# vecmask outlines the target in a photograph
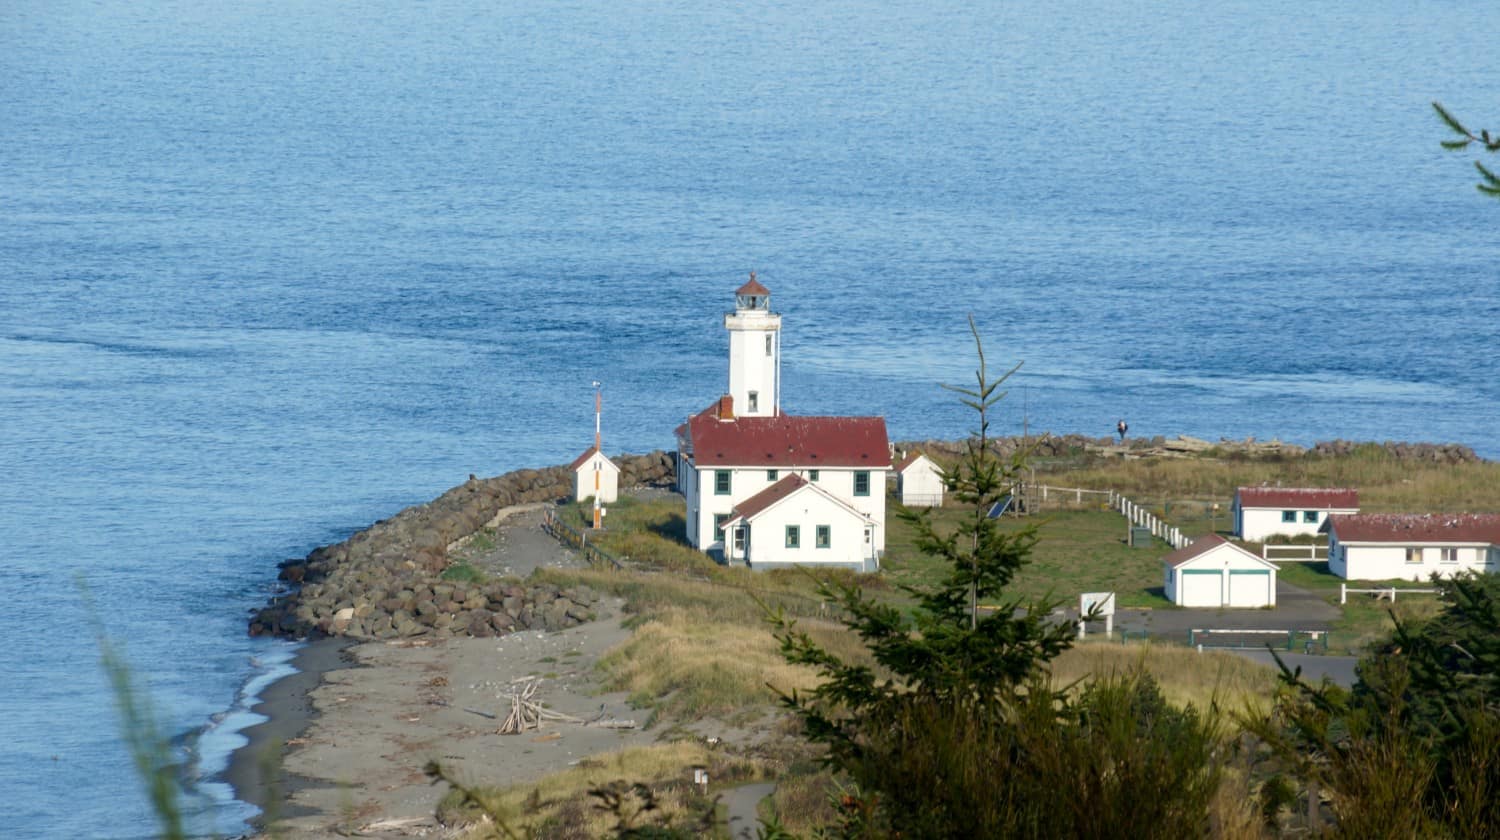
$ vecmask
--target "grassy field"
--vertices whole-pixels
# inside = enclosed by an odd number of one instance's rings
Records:
[[[1111,511],[1059,511],[1041,516],[1003,519],[1001,528],[1012,531],[1035,525],[1039,539],[1031,555],[1031,562],[1012,584],[1016,595],[1028,599],[1050,598],[1073,604],[1082,591],[1115,591],[1119,607],[1173,608],[1162,592],[1161,557],[1171,549],[1163,542],[1154,539],[1150,547],[1127,546],[1125,519]],[[882,565],[891,582],[915,586],[934,585],[945,571],[939,562],[917,551],[911,524],[892,515],[887,527],[887,553]],[[971,513],[953,507],[933,511],[934,524],[945,534]]]

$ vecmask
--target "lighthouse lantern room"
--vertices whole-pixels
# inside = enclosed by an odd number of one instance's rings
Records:
[[[725,315],[724,324],[729,333],[729,391],[736,414],[749,417],[776,416],[780,414],[780,315],[769,311],[769,289],[759,283],[753,271],[748,282],[736,290],[736,309]]]

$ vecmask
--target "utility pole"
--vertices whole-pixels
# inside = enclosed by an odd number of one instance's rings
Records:
[[[601,418],[602,414],[602,382],[595,380],[592,385],[596,392],[595,409],[596,421],[595,436],[594,481],[593,512],[593,528],[598,531],[602,526],[602,510],[600,498],[601,488],[601,482],[602,434]]]

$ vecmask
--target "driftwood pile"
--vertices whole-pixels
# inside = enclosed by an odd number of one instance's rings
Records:
[[[595,717],[588,720],[548,709],[535,699],[541,681],[540,677],[526,676],[512,682],[520,684],[517,690],[501,696],[510,702],[510,709],[497,731],[501,735],[521,734],[526,731],[540,729],[545,720],[614,729],[632,729],[636,727],[635,720],[606,719],[603,705]],[[480,713],[487,717],[497,716]]]

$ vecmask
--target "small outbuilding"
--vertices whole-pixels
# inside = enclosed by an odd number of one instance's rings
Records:
[[[1346,488],[1239,487],[1236,491],[1233,507],[1235,536],[1244,541],[1261,542],[1271,535],[1312,536],[1324,532],[1329,516],[1359,513],[1358,491]]]
[[[1363,514],[1332,517],[1329,521],[1329,568],[1332,573],[1350,580],[1429,580],[1433,575],[1446,578],[1460,572],[1489,573],[1500,571],[1500,514]]]
[[[1184,607],[1222,607],[1245,608],[1275,607],[1277,566],[1216,535],[1208,535],[1164,557],[1165,593],[1170,601]]]
[[[937,507],[943,504],[944,484],[942,470],[937,464],[920,452],[913,452],[899,462],[895,467],[900,503],[908,507]]]
[[[613,503],[617,499],[618,489],[619,468],[598,449],[592,447],[570,464],[569,468],[574,474],[574,501],[582,501],[597,496],[601,504]]]

